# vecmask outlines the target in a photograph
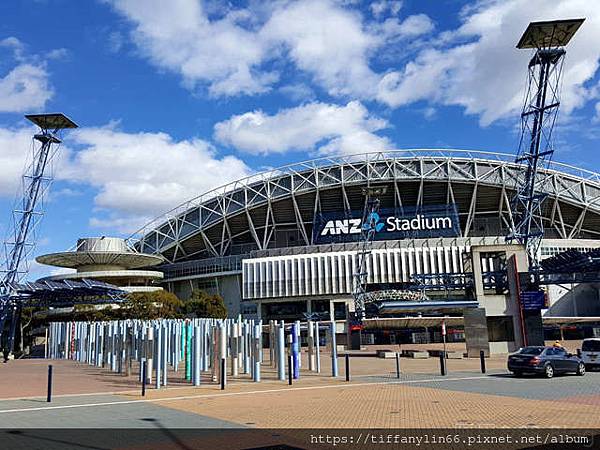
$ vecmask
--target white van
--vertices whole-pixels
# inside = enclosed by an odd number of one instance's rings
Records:
[[[587,338],[582,341],[581,356],[586,368],[600,367],[600,338]]]

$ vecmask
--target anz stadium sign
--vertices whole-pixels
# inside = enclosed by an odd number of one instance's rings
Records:
[[[363,225],[362,213],[358,211],[322,213],[315,215],[313,223],[313,243],[316,244],[358,241],[363,230],[368,230],[369,226],[374,226],[374,240],[391,240],[440,237],[451,237],[460,235],[460,223],[455,203],[445,205],[430,205],[417,208],[382,208],[377,212],[371,213]]]

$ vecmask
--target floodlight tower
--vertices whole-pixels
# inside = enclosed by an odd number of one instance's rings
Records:
[[[52,180],[52,174],[47,174],[46,169],[56,155],[61,140],[59,135],[62,130],[67,129],[78,128],[76,124],[62,113],[48,114],[26,115],[27,119],[39,127],[39,132],[33,136],[34,143],[32,159],[30,164],[25,171],[22,178],[22,196],[15,206],[12,218],[12,228],[4,244],[4,263],[0,273],[0,341],[7,321],[9,334],[8,340],[5,344],[12,353],[16,325],[20,314],[21,305],[15,295],[15,285],[21,281],[28,273],[27,259],[31,254],[35,246],[35,230],[43,215],[43,198],[49,187]]]
[[[385,186],[370,186],[362,190],[365,200],[359,244],[359,249],[357,253],[358,259],[358,265],[357,270],[354,274],[353,292],[356,321],[361,322],[365,317],[365,305],[370,299],[367,290],[368,271],[367,270],[367,261],[371,253],[372,243],[379,226],[383,226],[379,221],[379,215],[378,215],[380,204],[379,196],[385,194],[387,190]]]
[[[516,193],[513,199],[513,213],[514,221],[511,232],[507,238],[509,242],[515,240],[526,247],[531,270],[536,270],[539,266],[539,249],[544,233],[544,226],[541,209],[546,196],[543,189],[548,177],[539,170],[547,168],[554,152],[552,134],[560,103],[561,78],[566,46],[585,19],[572,19],[530,23],[517,45],[517,49],[531,49],[535,51],[528,65],[528,83],[525,100],[521,116],[521,134],[516,162],[526,165],[526,171],[516,179]]]

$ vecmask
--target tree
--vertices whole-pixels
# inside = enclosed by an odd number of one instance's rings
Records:
[[[25,353],[29,353],[29,351],[26,352],[26,345],[29,349],[31,342],[31,336],[29,336],[29,330],[26,337],[26,331],[30,326],[32,322],[35,310],[35,308],[29,307],[24,307],[21,312],[21,316],[19,321],[20,335],[20,343],[19,348],[21,352]],[[25,341],[27,337],[27,342]]]
[[[204,291],[200,290],[193,290],[190,299],[185,302],[185,311],[186,315],[201,318],[214,318],[223,319],[227,317],[227,310],[223,298],[218,295],[210,295]]]
[[[79,321],[90,322],[99,321],[112,320],[113,316],[111,307],[107,305],[99,308],[92,304],[78,304],[74,306],[73,312],[69,315],[71,315],[71,320],[75,321]]]
[[[158,291],[130,293],[120,309],[123,318],[132,318],[146,320],[150,320],[158,318],[176,318],[181,317],[181,311],[184,303],[174,294],[163,290]]]

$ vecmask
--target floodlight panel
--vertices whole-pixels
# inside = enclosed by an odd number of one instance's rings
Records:
[[[70,119],[62,113],[53,113],[51,114],[36,114],[26,115],[25,117],[33,123],[43,129],[52,129],[54,130],[71,128],[77,128],[78,126]]]
[[[528,26],[518,43],[516,47],[520,49],[558,47],[567,45],[568,43],[584,21],[584,17],[579,19],[559,20],[551,21],[531,22]]]

